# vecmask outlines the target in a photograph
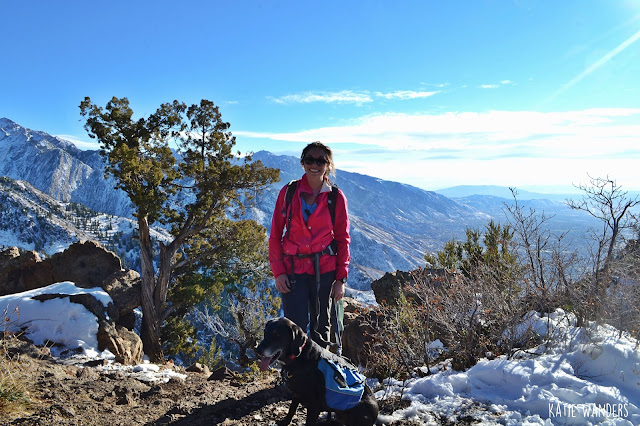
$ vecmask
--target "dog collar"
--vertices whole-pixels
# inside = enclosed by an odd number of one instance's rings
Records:
[[[307,340],[306,338],[302,345],[300,349],[300,353],[302,353],[302,351],[304,348],[307,342]],[[291,360],[293,360],[298,357],[297,356],[293,354],[291,354],[290,357]]]

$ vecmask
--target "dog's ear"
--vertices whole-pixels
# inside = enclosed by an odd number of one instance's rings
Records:
[[[291,354],[296,357],[297,357],[301,354],[303,349],[306,342],[306,336],[302,329],[298,326],[293,323],[291,328],[293,337],[291,345]]]

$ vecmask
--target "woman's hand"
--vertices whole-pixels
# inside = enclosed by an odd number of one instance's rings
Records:
[[[343,280],[337,280],[333,282],[333,283],[330,295],[331,296],[337,301],[341,300],[343,297],[345,292],[345,288],[346,286]]]
[[[280,274],[275,280],[277,290],[281,292],[282,293],[287,293],[291,291],[291,287],[289,279],[287,275],[288,274]]]

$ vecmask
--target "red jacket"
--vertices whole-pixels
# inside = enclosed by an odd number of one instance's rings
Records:
[[[282,188],[277,199],[273,215],[269,244],[269,260],[274,277],[291,273],[291,255],[321,252],[335,239],[337,246],[337,256],[322,255],[320,259],[320,272],[324,273],[336,270],[336,280],[347,279],[350,257],[349,245],[350,243],[347,201],[342,191],[338,190],[335,214],[335,226],[332,222],[327,202],[331,187],[326,183],[315,200],[318,206],[305,225],[301,207],[300,193],[304,192],[313,193],[304,175],[298,182],[295,192],[291,201],[291,228],[286,236],[284,232],[289,212],[284,211],[287,185]],[[301,258],[293,256],[295,274],[303,273],[314,274],[313,257]]]

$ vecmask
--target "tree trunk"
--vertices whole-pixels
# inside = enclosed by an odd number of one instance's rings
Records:
[[[149,232],[149,226],[146,217],[138,217],[139,236],[141,257],[141,295],[143,316],[142,323],[141,337],[143,344],[144,353],[149,357],[152,362],[160,362],[164,363],[164,355],[162,351],[160,323],[155,297],[156,290],[155,271],[153,265],[153,259],[151,242]]]
[[[169,285],[172,272],[174,267],[173,263],[177,244],[170,244],[168,245],[160,244],[160,255],[158,276],[156,281],[156,285],[154,299],[158,310],[160,323],[164,322],[168,316],[166,306]]]

